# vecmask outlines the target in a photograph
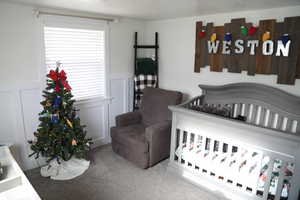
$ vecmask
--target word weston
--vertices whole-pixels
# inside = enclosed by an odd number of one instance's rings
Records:
[[[243,40],[239,39],[233,42],[235,43],[232,45],[233,41],[222,41],[222,49],[221,53],[224,54],[233,54],[231,53],[239,54],[243,54],[245,50],[245,48],[249,48],[249,54],[251,55],[255,55],[256,48],[259,46],[259,40],[248,40],[247,43]],[[262,47],[262,54],[265,55],[271,55],[275,54],[277,56],[283,56],[287,57],[289,55],[289,51],[291,42],[290,40],[284,43],[280,40],[277,41],[277,47],[275,51],[274,45],[275,47],[274,41],[270,40],[265,40],[267,41],[262,42],[261,49]],[[220,46],[220,41],[218,40],[214,40],[216,41],[208,41],[208,53],[216,54],[217,53]]]

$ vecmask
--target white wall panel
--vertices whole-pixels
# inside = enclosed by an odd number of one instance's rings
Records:
[[[23,135],[24,133],[24,138],[23,142],[19,139],[15,142],[18,142],[21,147],[22,151],[20,152],[22,160],[22,164],[23,168],[28,169],[32,168],[37,167],[45,163],[44,159],[40,157],[37,161],[34,157],[28,157],[28,155],[32,153],[30,146],[28,143],[29,140],[33,140],[34,136],[34,132],[36,131],[39,124],[39,115],[38,115],[42,108],[40,105],[41,97],[42,99],[41,93],[39,88],[32,88],[30,89],[21,89],[19,93],[20,110],[18,114],[19,116],[19,120],[22,120],[21,124],[22,124],[24,130]]]
[[[25,133],[25,137],[28,141],[33,139],[33,134],[36,130],[38,126],[39,122],[38,117],[39,119],[38,113],[42,110],[42,106],[40,106],[41,96],[40,90],[37,88],[33,88],[35,89],[29,89],[23,90],[20,92],[21,96],[22,109],[23,113],[24,127]]]
[[[128,96],[126,95],[127,93],[127,80],[125,79],[117,78],[113,78],[115,79],[111,79],[110,83],[111,91],[111,102],[109,107],[110,115],[109,114],[110,122],[110,127],[115,126],[115,118],[116,116],[125,112],[128,110],[128,105],[127,101]]]
[[[93,147],[95,147],[101,145],[106,144],[109,142],[108,127],[108,102],[99,100],[99,102],[93,102],[79,103],[77,106],[78,109],[80,109],[79,114],[81,121],[82,125],[86,125],[87,137],[91,137],[93,140]]]
[[[15,122],[14,113],[14,102],[15,102],[13,98],[14,97],[12,92],[7,91],[3,92],[0,91],[0,97],[1,101],[0,106],[0,120],[1,124],[0,129],[0,144],[10,144],[14,143],[15,139],[14,130],[14,120]]]

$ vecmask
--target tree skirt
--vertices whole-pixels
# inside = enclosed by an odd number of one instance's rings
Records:
[[[51,161],[47,166],[41,167],[41,175],[44,177],[49,177],[54,180],[69,180],[74,178],[82,174],[89,168],[90,162],[83,159],[72,158],[68,161],[60,161],[60,165],[56,159]]]

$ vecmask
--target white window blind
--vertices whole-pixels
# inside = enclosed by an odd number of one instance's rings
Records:
[[[46,64],[48,73],[52,69],[56,69],[56,62],[61,62],[61,67],[67,74],[69,83],[72,88],[72,93],[77,100],[88,99],[95,97],[105,97],[106,79],[105,74],[105,31],[97,30],[76,29],[70,28],[50,27],[46,26],[44,29],[45,51]]]

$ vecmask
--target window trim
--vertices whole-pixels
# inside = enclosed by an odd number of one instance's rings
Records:
[[[45,53],[44,32],[44,27],[49,26],[54,27],[67,28],[82,29],[95,30],[99,30],[104,31],[105,43],[105,67],[104,65],[105,73],[105,78],[104,76],[105,85],[104,89],[105,91],[104,97],[92,97],[84,99],[74,99],[78,102],[87,102],[95,100],[99,100],[102,101],[110,99],[110,27],[108,21],[101,20],[85,19],[74,17],[61,16],[49,15],[43,15],[40,19],[40,29],[41,35],[40,39],[41,43],[41,67],[39,75],[39,79],[41,83],[41,87],[43,90],[46,86],[46,82],[47,76],[46,78],[47,70]]]

